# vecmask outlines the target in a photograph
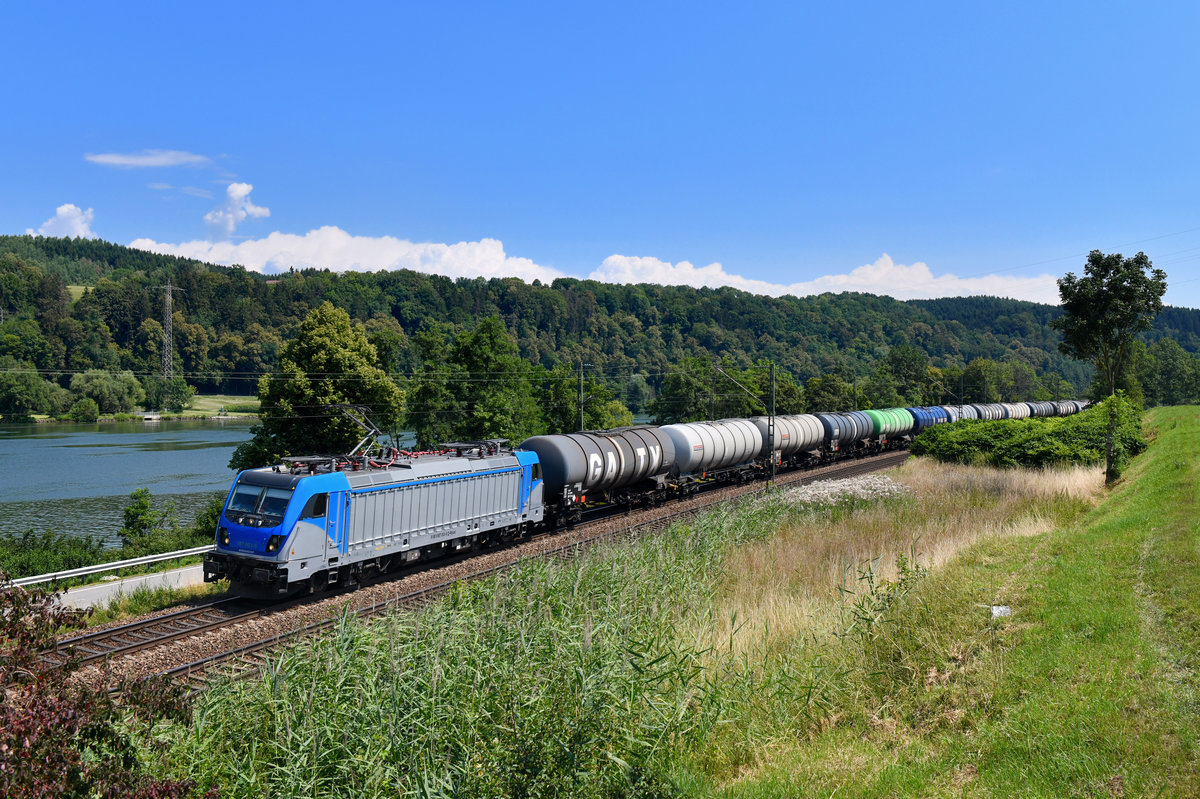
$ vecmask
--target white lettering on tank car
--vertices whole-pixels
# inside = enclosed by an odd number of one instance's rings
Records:
[[[598,453],[592,453],[588,455],[589,463],[589,468],[591,476],[589,482],[593,484],[597,483],[603,473],[604,466],[603,461]]]
[[[646,451],[644,447],[635,448],[635,452],[637,464],[639,470],[643,467],[645,463]]]

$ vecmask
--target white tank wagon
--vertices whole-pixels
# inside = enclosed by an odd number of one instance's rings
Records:
[[[671,471],[673,477],[704,477],[710,472],[727,469],[750,462],[763,451],[765,438],[755,423],[745,419],[729,419],[717,421],[673,424],[659,428],[673,441],[675,452],[675,464]]]
[[[1046,401],[1033,401],[1026,403],[1030,410],[1030,416],[1039,418],[1057,416],[1055,403]]]
[[[950,406],[957,412],[959,421],[968,420],[978,420],[981,418],[978,411],[974,405],[959,405],[957,406]]]
[[[1006,418],[1006,412],[1003,406],[997,403],[985,403],[983,404],[973,404],[969,406],[975,410],[978,415],[977,418],[990,421],[994,420],[998,420]]]
[[[660,489],[676,462],[676,447],[673,439],[660,428],[652,426],[640,426],[618,430],[535,436],[523,442],[519,448],[538,454],[547,498],[562,497],[566,503],[585,500],[588,494],[604,495],[649,481]]]
[[[824,431],[820,421],[816,416],[809,414],[775,416],[775,435],[773,446],[769,435],[769,417],[762,416],[752,417],[750,420],[758,429],[764,443],[760,454],[765,457],[773,451],[777,458],[787,460],[797,455],[819,449],[824,439]]]
[[[1008,411],[1008,418],[1017,419],[1029,418],[1031,414],[1031,409],[1027,403],[1003,403],[1003,407]]]

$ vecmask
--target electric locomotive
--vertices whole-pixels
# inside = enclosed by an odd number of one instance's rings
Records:
[[[204,558],[205,582],[227,578],[244,593],[276,598],[303,589],[317,590],[333,584],[348,584],[372,572],[386,572],[391,566],[470,547],[492,540],[518,536],[543,519],[542,481],[536,453],[503,449],[501,440],[447,445],[447,452],[408,454],[392,451],[388,462],[364,456],[331,458],[309,457],[292,459],[284,465],[242,471],[236,477],[217,525],[215,550]]]

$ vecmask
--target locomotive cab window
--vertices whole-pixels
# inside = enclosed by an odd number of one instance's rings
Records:
[[[246,485],[240,485],[235,492],[228,505],[228,510],[232,512],[245,513],[253,513],[258,503],[263,487]]]
[[[240,484],[229,501],[225,516],[242,515],[257,518],[265,522],[280,523],[292,496],[292,490],[246,484]]]
[[[283,517],[292,494],[290,490],[271,488],[265,488],[259,511],[260,515],[275,520],[282,521]]]
[[[306,504],[300,518],[305,519],[317,518],[326,516],[327,510],[327,502],[328,494],[317,494],[310,498]]]
[[[532,465],[531,480],[535,481],[541,479],[541,470],[540,463],[536,463]]]

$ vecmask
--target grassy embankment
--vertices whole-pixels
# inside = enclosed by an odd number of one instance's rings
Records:
[[[347,620],[336,634],[279,657],[263,681],[218,686],[201,698],[193,726],[166,731],[169,770],[223,786],[223,795],[438,795],[762,795],[1088,794],[1123,785],[1135,790],[1186,790],[1194,778],[1194,721],[1180,662],[1163,660],[1190,651],[1159,618],[1189,613],[1189,584],[1171,576],[1186,560],[1167,551],[1183,543],[1163,533],[1149,549],[1127,523],[1128,507],[1166,507],[1175,494],[1161,483],[1162,463],[1188,457],[1165,428],[1158,448],[1132,471],[1125,488],[1099,511],[1100,471],[1003,472],[981,467],[910,464],[896,474],[913,492],[902,498],[819,507],[773,499],[717,514],[644,543],[592,554],[573,564],[533,564],[491,582],[466,587],[420,614],[402,614],[367,628]],[[992,619],[992,604],[1010,604],[1013,616]],[[1194,525],[1192,511],[1181,509],[1177,522]]]
[[[1200,412],[1192,408],[1156,410],[1157,441],[1102,504],[1099,469],[1033,472],[910,462],[895,475],[912,493],[883,501],[846,500],[831,507],[765,499],[636,545],[597,552],[570,564],[532,564],[490,582],[469,586],[418,614],[405,613],[366,627],[347,619],[334,635],[279,656],[263,680],[219,685],[200,698],[192,725],[160,729],[164,769],[222,787],[222,795],[695,796],[1196,795],[1198,724],[1194,673],[1200,642],[1200,574],[1196,542]],[[993,618],[992,605],[1011,606],[1012,616]]]
[[[985,540],[923,582],[897,614],[893,630],[883,638],[891,652],[923,651],[904,680],[876,682],[876,712],[869,718],[839,724],[803,743],[788,745],[717,792],[725,796],[878,795],[1073,796],[1117,795],[1194,796],[1200,793],[1200,720],[1196,698],[1200,635],[1200,508],[1197,504],[1200,452],[1200,411],[1191,407],[1158,409],[1148,417],[1157,440],[1105,502],[1059,530],[1033,537],[997,536]],[[1013,616],[991,621],[978,605],[1010,604]]]

